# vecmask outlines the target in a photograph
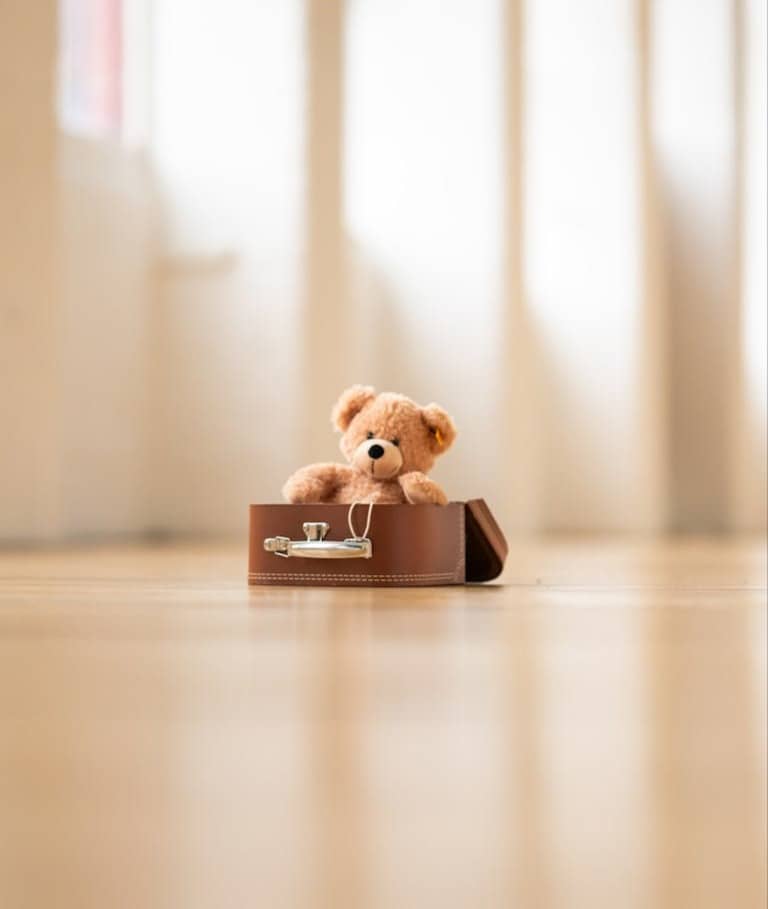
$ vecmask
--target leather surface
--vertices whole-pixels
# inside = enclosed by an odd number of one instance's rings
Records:
[[[508,551],[508,545],[500,528],[483,498],[465,502],[466,544],[466,582],[484,582],[496,578],[503,569]]]
[[[429,505],[381,505],[373,507],[369,537],[374,545],[371,559],[310,559],[298,557],[284,558],[264,550],[263,542],[266,537],[283,536],[303,541],[302,523],[309,521],[324,521],[330,524],[327,540],[342,540],[350,536],[347,520],[349,505],[304,505],[272,504],[250,505],[249,584],[332,586],[429,586],[465,583],[465,503],[451,503],[445,506]],[[357,531],[363,532],[368,505],[356,506],[354,517]]]

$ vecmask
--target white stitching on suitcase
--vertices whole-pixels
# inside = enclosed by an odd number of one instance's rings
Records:
[[[250,577],[248,580],[250,584],[259,585],[269,584],[280,585],[300,585],[304,584],[318,586],[385,586],[390,585],[398,587],[413,586],[420,584],[426,587],[440,586],[454,582],[460,585],[460,582],[451,576],[436,578],[368,578],[361,576],[346,578],[335,575],[325,575],[320,578],[314,578],[304,575],[294,576],[283,576],[271,578],[259,577]]]
[[[455,577],[455,573],[445,572],[444,573],[424,574],[384,575],[346,575],[327,573],[320,574],[300,573],[249,573],[249,579],[292,579],[351,580],[368,580],[385,582],[399,580],[432,579],[450,579]]]

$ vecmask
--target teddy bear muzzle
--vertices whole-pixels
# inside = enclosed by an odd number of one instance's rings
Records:
[[[403,457],[398,447],[388,440],[374,438],[367,439],[358,446],[351,460],[354,467],[368,474],[376,479],[383,480],[391,478],[397,475],[403,465]]]

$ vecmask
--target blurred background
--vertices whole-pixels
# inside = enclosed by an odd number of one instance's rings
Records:
[[[329,410],[341,388],[358,381],[442,404],[456,417],[460,439],[433,472],[453,498],[485,496],[508,532],[755,532],[766,526],[766,9],[760,0],[152,0],[0,0],[0,541],[16,543],[147,535],[218,536],[244,532],[248,502],[279,500],[282,481],[301,463],[339,458]]]

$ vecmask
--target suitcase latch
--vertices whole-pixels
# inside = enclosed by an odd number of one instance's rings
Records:
[[[336,541],[325,539],[331,527],[327,522],[305,522],[302,527],[307,539],[295,541],[283,536],[269,537],[264,540],[264,549],[284,558],[293,557],[324,559],[340,559],[371,558],[373,554],[372,541],[366,537],[357,537]]]

